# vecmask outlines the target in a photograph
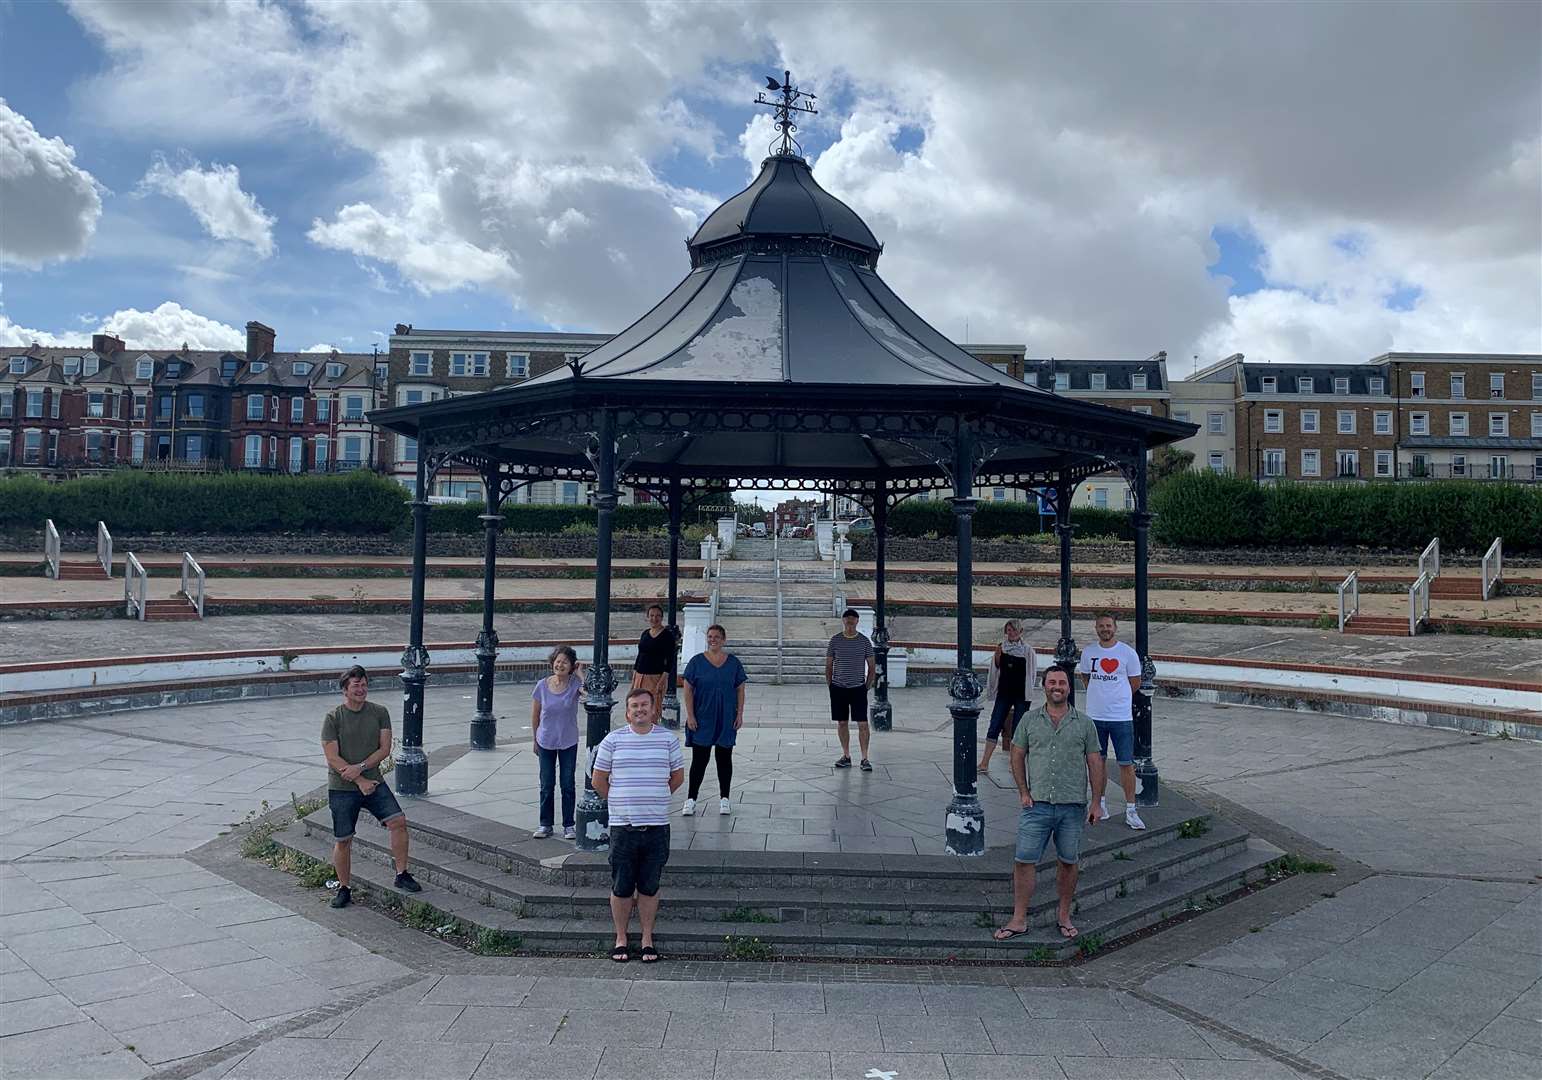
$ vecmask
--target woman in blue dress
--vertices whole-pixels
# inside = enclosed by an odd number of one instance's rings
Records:
[[[686,713],[686,744],[692,751],[687,798],[682,809],[685,816],[695,815],[698,795],[709,757],[715,757],[720,790],[719,814],[731,814],[730,789],[732,773],[732,753],[737,733],[743,722],[746,673],[739,659],[725,650],[726,630],[715,623],[706,632],[707,650],[690,659],[683,674],[683,697]]]

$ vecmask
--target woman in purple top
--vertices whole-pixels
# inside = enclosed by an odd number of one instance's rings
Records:
[[[575,771],[579,733],[577,716],[582,692],[583,671],[572,648],[563,644],[554,649],[550,657],[552,675],[541,680],[533,690],[532,725],[533,746],[539,762],[539,826],[532,834],[533,838],[546,838],[553,834],[555,789],[560,776],[565,839],[575,839]]]

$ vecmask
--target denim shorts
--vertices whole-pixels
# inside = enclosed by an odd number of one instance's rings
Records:
[[[333,819],[334,837],[338,840],[350,839],[354,834],[360,811],[367,809],[382,825],[394,818],[403,816],[403,812],[395,796],[384,782],[379,782],[368,797],[356,788],[328,791],[328,800]]]
[[[654,897],[659,891],[662,871],[668,860],[670,848],[670,829],[668,825],[632,826],[612,824],[609,829],[609,862],[612,872],[612,895],[621,898],[631,897],[634,893]]]
[[[1133,722],[1107,722],[1094,720],[1094,725],[1098,734],[1100,749],[1106,759],[1108,755],[1110,742],[1112,741],[1116,763],[1120,765],[1133,765]]]
[[[1079,859],[1080,844],[1088,804],[1035,802],[1032,807],[1023,808],[1020,815],[1015,854],[1015,862],[1033,865],[1042,858],[1053,836],[1057,857],[1063,863],[1075,865]]]

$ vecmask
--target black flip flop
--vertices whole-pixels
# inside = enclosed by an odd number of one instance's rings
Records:
[[[1029,929],[1018,930],[1008,927],[1000,927],[993,934],[993,939],[1000,942],[1008,941],[1015,937],[1029,933]],[[1004,932],[1006,936],[1001,936]]]
[[[640,962],[646,964],[659,962],[662,958],[656,948],[652,946],[643,946],[640,951]]]
[[[616,946],[611,950],[610,957],[612,961],[619,963],[625,963],[630,961],[630,951],[628,946]]]

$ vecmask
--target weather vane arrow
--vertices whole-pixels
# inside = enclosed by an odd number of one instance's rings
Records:
[[[791,83],[790,71],[784,71],[783,79],[779,82],[774,76],[767,76],[765,89],[781,95],[780,100],[766,98],[764,90],[758,93],[755,104],[769,106],[775,114],[775,125],[780,134],[780,147],[773,143],[769,150],[774,154],[801,156],[802,149],[793,133],[799,128],[793,118],[794,113],[817,115],[818,111],[811,103],[817,100],[815,95],[800,90]]]

